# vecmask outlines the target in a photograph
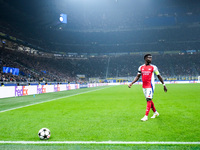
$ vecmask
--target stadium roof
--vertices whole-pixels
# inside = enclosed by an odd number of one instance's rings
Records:
[[[183,27],[197,27],[200,22],[200,11],[199,7],[200,1],[194,0],[162,0],[158,1],[152,0],[73,0],[34,0],[30,1],[24,0],[19,0],[15,1],[11,0],[0,0],[0,5],[1,31],[19,38],[50,51],[75,52],[92,52],[137,51],[152,50],[163,51],[162,47],[155,47],[155,42],[169,42],[167,32],[173,33],[178,28],[181,33]],[[67,14],[67,24],[62,24],[59,20],[60,13],[64,13]],[[193,47],[196,37],[194,34],[194,39],[186,48],[193,48],[197,47],[197,44]],[[186,38],[178,41],[179,42],[189,41]],[[156,40],[152,40],[152,36],[157,36]],[[191,30],[195,33],[196,29],[188,29]],[[150,45],[153,45],[151,50],[149,49]],[[140,41],[136,39],[140,37]],[[153,35],[149,36],[147,34]]]

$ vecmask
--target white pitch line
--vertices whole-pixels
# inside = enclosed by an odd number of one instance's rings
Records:
[[[64,98],[66,98],[74,96],[83,94],[96,91],[100,90],[111,87],[109,86],[110,87],[106,87],[99,89],[93,90],[80,93],[70,95],[66,96],[53,99],[49,100],[36,103],[31,104],[18,107],[13,108],[0,111],[0,113],[1,113],[13,110],[22,108],[27,107],[34,105],[40,104],[43,103],[52,101]]]
[[[193,145],[191,144],[199,145],[200,143],[200,142],[179,142],[171,141],[167,142],[161,141],[148,142],[144,141],[99,141],[101,142],[93,141],[0,141],[0,144],[152,144],[150,145],[155,144],[160,144],[164,145],[162,144],[178,145]]]

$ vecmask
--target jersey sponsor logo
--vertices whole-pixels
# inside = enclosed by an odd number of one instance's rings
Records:
[[[151,71],[142,71],[142,73],[143,75],[147,75],[151,74]]]

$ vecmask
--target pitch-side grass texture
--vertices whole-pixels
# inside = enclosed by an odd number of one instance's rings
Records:
[[[167,142],[171,141],[180,142],[200,142],[200,115],[199,111],[200,107],[200,84],[171,84],[167,86],[169,92],[165,93],[162,85],[157,85],[153,97],[153,101],[160,116],[154,119],[149,118],[153,115],[152,110],[150,111],[148,121],[144,122],[140,120],[145,114],[146,108],[146,101],[144,97],[141,85],[133,85],[132,88],[128,88],[127,85],[103,87],[91,88],[51,93],[42,94],[34,96],[27,96],[10,98],[0,99],[0,141],[41,141],[38,136],[38,131],[42,128],[49,128],[51,132],[51,136],[48,142],[55,141],[145,141],[149,142],[154,141],[162,141]],[[8,148],[14,145],[2,144],[0,148],[9,146]],[[199,145],[192,146],[186,148],[200,148]],[[100,148],[102,146],[96,146],[91,144],[92,147]],[[128,148],[128,145],[124,145],[120,148]],[[114,146],[108,146],[107,149],[114,148]],[[180,148],[185,146],[174,146]],[[102,145],[103,150],[106,145]],[[147,146],[143,145],[143,148]],[[139,148],[142,146],[136,146]]]

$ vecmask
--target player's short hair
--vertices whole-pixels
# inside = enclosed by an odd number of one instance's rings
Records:
[[[148,54],[144,55],[144,61],[146,57],[151,56],[153,56],[151,54]]]

